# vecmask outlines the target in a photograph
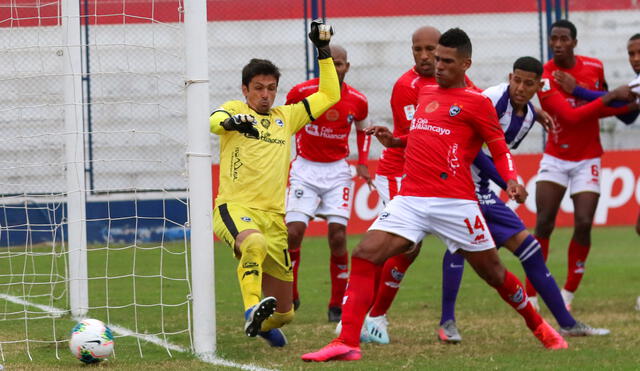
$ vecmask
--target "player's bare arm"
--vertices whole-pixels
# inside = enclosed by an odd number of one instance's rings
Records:
[[[556,126],[556,124],[551,115],[547,112],[541,108],[534,106],[535,113],[536,117],[536,121],[540,123],[544,129],[545,131],[549,132],[553,130]]]

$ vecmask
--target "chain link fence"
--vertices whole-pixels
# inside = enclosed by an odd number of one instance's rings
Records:
[[[337,29],[334,41],[347,49],[352,67],[344,80],[368,96],[371,124],[392,125],[389,101],[392,87],[397,78],[412,66],[411,35],[416,28],[429,24],[443,31],[458,26],[468,32],[473,44],[473,64],[467,75],[482,89],[505,81],[516,58],[527,55],[546,60],[546,38],[547,0],[465,2],[450,1],[424,2],[412,0],[395,3],[380,0],[344,2],[335,0],[208,0],[208,33],[212,110],[229,99],[241,99],[241,69],[252,58],[268,58],[280,67],[282,74],[276,104],[282,104],[288,91],[296,84],[307,79],[312,68],[313,52],[306,40],[306,26],[315,13],[322,15]],[[184,65],[182,0],[79,0],[83,10],[83,38],[84,86],[88,185],[94,194],[109,190],[186,188],[185,168],[186,124],[184,105]],[[0,98],[0,124],[4,138],[60,131],[63,115],[61,72],[60,0],[48,2],[20,0],[0,4],[0,39],[5,47],[0,52],[0,87],[5,93]],[[626,44],[629,37],[640,30],[637,0],[568,1],[569,18],[578,28],[578,53],[602,59],[610,88],[626,83],[635,77],[627,61]],[[63,187],[64,183],[48,182],[45,173],[61,171],[51,164],[50,170],[28,166],[42,157],[60,163],[61,143],[52,138],[25,144],[24,139],[0,149],[6,162],[13,156],[23,156],[19,166],[9,166],[1,177],[1,184],[41,184],[34,192]],[[640,148],[639,124],[626,126],[611,118],[602,121],[602,139],[606,149]],[[518,152],[542,152],[544,138],[540,128],[535,128]],[[382,148],[374,140],[370,158],[378,158]],[[217,137],[213,136],[214,163],[218,161]],[[25,191],[3,187],[0,194]],[[352,131],[352,148],[356,147]]]

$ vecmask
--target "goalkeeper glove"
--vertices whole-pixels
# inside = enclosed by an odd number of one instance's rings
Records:
[[[253,116],[249,114],[237,114],[230,117],[223,121],[221,125],[225,130],[230,131],[237,131],[244,134],[249,137],[257,139],[259,138],[259,132],[255,126],[257,122]]]
[[[321,19],[316,19],[311,22],[311,28],[309,34],[308,33],[309,38],[318,50],[318,59],[323,59],[331,57],[331,52],[329,47],[329,43],[332,36],[334,32],[332,26],[324,24]]]

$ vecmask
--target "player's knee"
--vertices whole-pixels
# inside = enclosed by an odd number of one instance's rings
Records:
[[[262,257],[263,260],[266,255],[267,243],[266,238],[260,233],[252,233],[245,238],[240,245],[240,250],[243,255],[250,255],[258,257]]]
[[[339,226],[343,228],[336,227],[331,229],[329,233],[329,244],[332,250],[341,248],[346,247],[346,228],[343,226]]]
[[[591,216],[576,216],[575,221],[575,229],[578,230],[588,232],[591,230],[593,219]]]

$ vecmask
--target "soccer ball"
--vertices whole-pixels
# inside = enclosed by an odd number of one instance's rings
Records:
[[[76,358],[85,363],[96,363],[108,357],[112,354],[114,346],[114,339],[111,331],[102,321],[95,319],[85,319],[73,326],[71,337],[69,341],[70,351]]]

